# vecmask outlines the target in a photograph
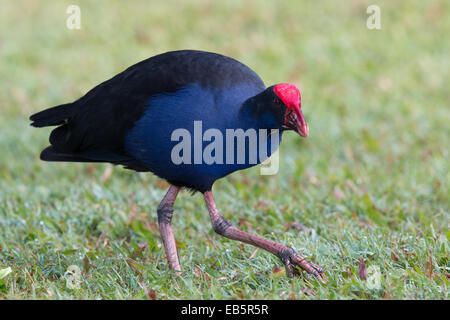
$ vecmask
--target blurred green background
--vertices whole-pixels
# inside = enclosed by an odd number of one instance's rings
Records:
[[[4,1],[0,6],[0,299],[35,298],[173,299],[186,298],[201,299],[448,299],[449,259],[449,143],[450,3],[446,1],[155,1]],[[140,174],[107,165],[40,162],[38,153],[46,146],[50,128],[38,130],[30,127],[28,117],[32,113],[51,106],[75,100],[96,85],[141,60],[166,51],[189,48],[217,52],[234,57],[255,70],[268,85],[283,82],[296,83],[302,92],[303,110],[311,132],[307,140],[287,133],[280,150],[280,172],[274,176],[259,176],[259,167],[237,173],[216,183],[214,190],[217,203],[224,216],[240,228],[290,245],[326,269],[328,283],[324,285],[307,276],[289,280],[276,266],[282,266],[278,258],[250,247],[221,238],[213,233],[201,195],[182,194],[176,203],[173,223],[184,273],[178,278],[169,273],[156,224],[156,208],[168,185],[149,174]],[[361,257],[371,270],[377,270],[382,284],[373,289],[357,276]],[[381,30],[368,30],[366,8],[373,3],[381,7]],[[68,30],[66,8],[73,3],[81,8],[81,30]],[[77,288],[67,286],[68,266],[78,266],[82,272]]]

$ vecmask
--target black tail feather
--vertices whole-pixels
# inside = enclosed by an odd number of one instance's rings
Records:
[[[56,150],[53,146],[49,146],[42,151],[40,155],[40,159],[44,161],[69,162],[107,162],[111,163],[115,165],[122,165],[127,169],[134,170],[140,172],[146,172],[150,170],[148,168],[132,158],[115,155],[106,153],[102,155],[100,154],[75,154],[60,152]]]
[[[39,127],[52,126],[59,125],[67,122],[73,116],[76,109],[73,103],[69,103],[50,108],[37,113],[30,116],[30,120],[32,121],[31,125],[35,127]]]
[[[102,162],[100,161],[93,160],[91,159],[87,159],[78,155],[74,154],[58,152],[53,146],[49,146],[42,151],[40,155],[40,159],[44,161],[51,161],[72,162]]]

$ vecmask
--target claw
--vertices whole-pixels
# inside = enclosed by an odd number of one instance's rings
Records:
[[[286,270],[286,274],[291,278],[295,275],[299,275],[300,273],[298,267],[302,269],[316,277],[320,281],[325,284],[327,280],[325,275],[323,269],[311,262],[307,260],[298,254],[291,248],[290,248],[280,255],[282,261],[285,265]]]
[[[289,278],[293,278],[295,274],[298,274],[298,271],[296,267],[291,263],[289,259],[285,259],[283,262],[285,266],[286,273]]]
[[[327,279],[324,273],[320,273],[316,278],[324,284],[328,283],[327,282]]]

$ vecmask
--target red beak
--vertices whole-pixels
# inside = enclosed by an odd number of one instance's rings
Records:
[[[294,130],[301,136],[306,138],[308,135],[308,126],[301,111],[300,110],[297,119],[298,121],[296,126]]]
[[[285,126],[289,129],[293,130],[303,137],[307,137],[308,135],[308,126],[306,122],[299,106],[296,106],[292,108],[289,108],[286,114],[285,119]]]

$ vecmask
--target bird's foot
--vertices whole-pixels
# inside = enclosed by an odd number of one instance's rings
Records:
[[[286,270],[286,274],[290,277],[295,277],[293,276],[301,274],[297,267],[298,267],[315,276],[319,280],[323,283],[326,283],[326,277],[322,268],[316,265],[304,258],[302,256],[295,252],[295,250],[291,248],[286,249],[280,254],[280,258],[285,265]]]

